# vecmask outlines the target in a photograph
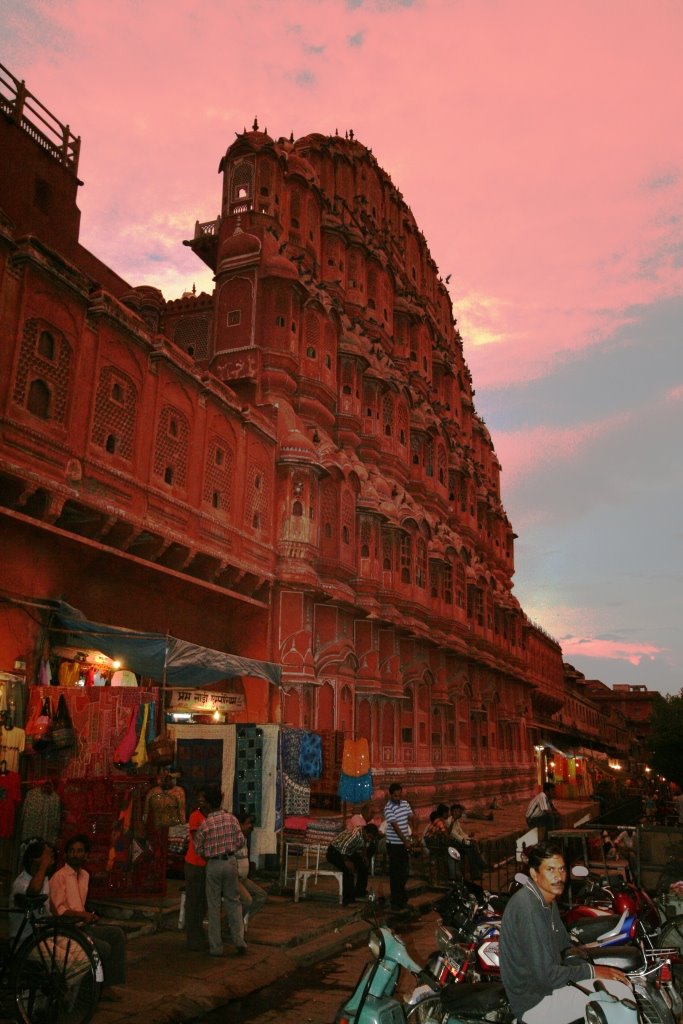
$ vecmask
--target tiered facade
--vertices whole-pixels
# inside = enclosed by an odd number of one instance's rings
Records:
[[[221,161],[222,207],[216,221],[197,223],[191,248],[215,273],[215,292],[166,302],[154,287],[132,287],[78,245],[77,168],[23,130],[17,97],[4,100],[0,142],[27,170],[21,198],[1,174],[0,259],[3,346],[0,355],[0,502],[5,591],[47,597],[65,596],[89,615],[124,626],[167,631],[200,644],[282,664],[284,685],[277,696],[249,686],[253,715],[368,738],[378,786],[400,776],[424,806],[440,795],[471,800],[523,795],[535,786],[534,738],[565,701],[560,645],[529,621],[512,593],[515,537],[500,498],[500,468],[489,432],[474,408],[472,383],[447,290],[408,205],[372,154],[350,134],[274,140],[256,127],[239,135]],[[0,620],[0,655],[6,662],[20,647],[30,662],[41,639],[32,619],[14,606]],[[40,232],[40,209],[52,203],[48,225]]]

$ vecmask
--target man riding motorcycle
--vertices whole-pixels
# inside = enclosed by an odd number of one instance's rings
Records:
[[[503,913],[500,936],[500,966],[502,980],[512,1008],[517,1018],[528,1024],[567,1024],[583,1017],[585,1007],[598,979],[620,1000],[632,995],[628,980],[621,970],[603,965],[594,966],[587,962],[569,965],[562,962],[562,953],[571,945],[569,936],[561,920],[556,900],[564,891],[567,874],[562,848],[558,843],[542,842],[529,852],[530,884],[524,886],[512,896]]]

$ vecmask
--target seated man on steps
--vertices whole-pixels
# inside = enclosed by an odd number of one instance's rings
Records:
[[[88,895],[89,875],[83,866],[91,848],[88,839],[85,835],[74,835],[66,842],[65,853],[66,863],[51,878],[49,884],[51,906],[53,914],[84,922],[84,928],[92,937],[102,960],[104,981],[99,998],[106,1001],[120,1001],[124,996],[111,986],[125,984],[125,934],[119,926],[101,924],[96,914],[85,909]]]
[[[377,841],[378,829],[374,824],[367,824],[361,829],[353,829],[341,831],[327,848],[326,859],[343,875],[342,892],[342,901],[346,905],[366,896],[370,862],[369,849]]]

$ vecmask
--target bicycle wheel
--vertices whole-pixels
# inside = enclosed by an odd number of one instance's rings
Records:
[[[49,925],[40,928],[17,951],[11,974],[11,990],[14,994],[18,1020],[24,1024],[88,1024],[97,1005],[98,993],[96,978],[98,959],[92,940],[75,928],[71,929],[62,925]]]

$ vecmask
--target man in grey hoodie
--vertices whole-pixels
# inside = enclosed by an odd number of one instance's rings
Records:
[[[587,962],[571,965],[563,963],[562,954],[570,945],[570,938],[561,920],[556,900],[564,891],[567,875],[562,847],[551,841],[534,846],[528,856],[531,881],[514,894],[504,910],[500,936],[500,966],[502,979],[513,1013],[526,1024],[566,1024],[583,1018],[584,1008],[598,978],[605,982],[610,992],[619,998],[633,998],[628,979],[617,969],[601,965],[593,966]]]

